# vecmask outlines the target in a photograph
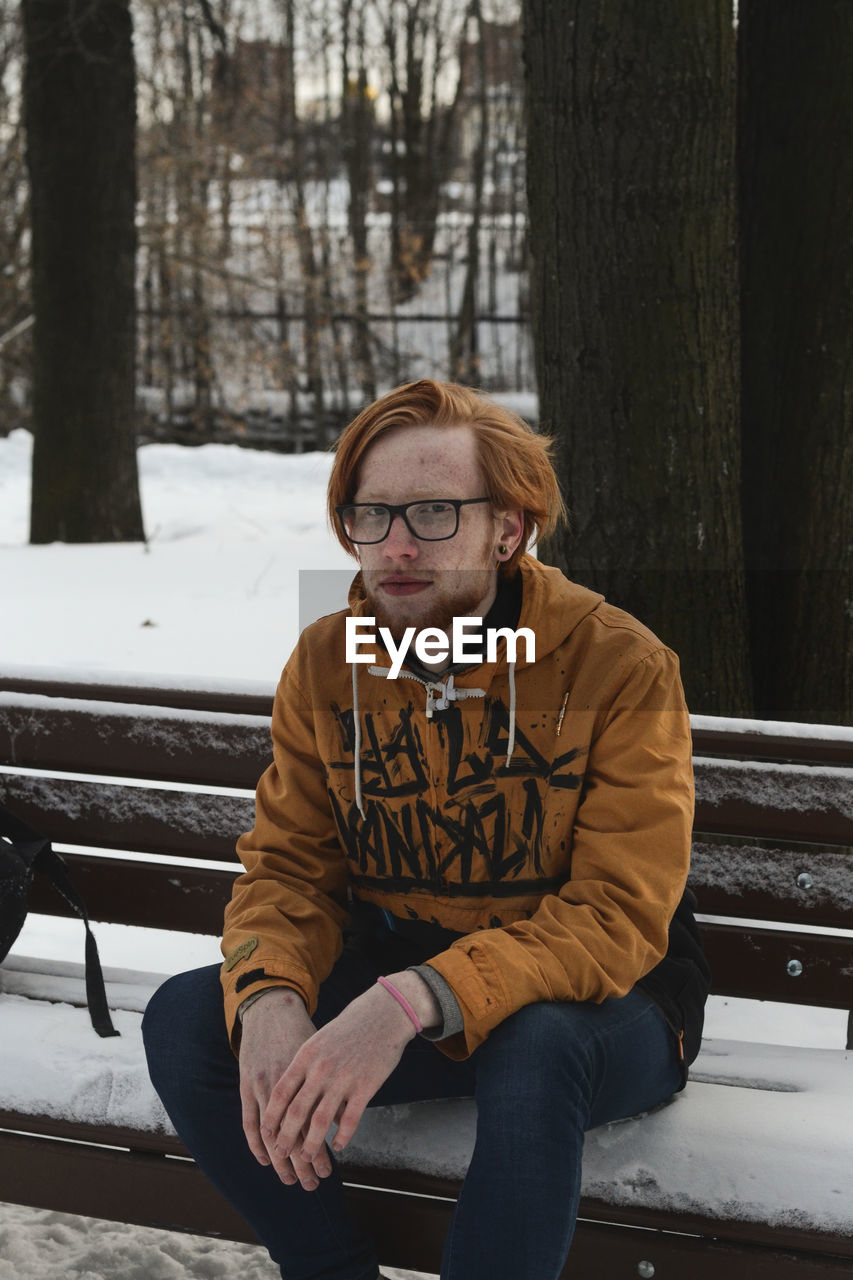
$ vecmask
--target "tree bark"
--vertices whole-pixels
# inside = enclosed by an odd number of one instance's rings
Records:
[[[321,330],[323,323],[320,294],[320,274],[306,198],[306,165],[301,123],[298,117],[295,92],[295,77],[292,70],[282,88],[282,115],[289,121],[292,164],[288,177],[292,193],[293,211],[303,288],[303,341],[306,369],[306,385],[311,404],[312,422],[315,437],[318,441],[323,438],[325,414],[325,390],[320,345]],[[285,32],[289,59],[294,59],[296,26],[294,0],[285,0]],[[295,441],[300,438],[300,423],[298,419],[293,425]]]
[[[29,213],[25,190],[25,151],[24,132],[18,108],[18,71],[22,47],[20,15],[13,7],[0,17],[0,118],[5,124],[0,160],[0,256],[4,268],[0,272],[0,438],[18,427],[29,426],[29,416],[21,403],[21,390],[31,379],[31,302],[28,277],[28,241]]]
[[[739,495],[737,275],[734,194],[734,35],[729,5],[713,0],[675,7],[660,0],[628,0],[620,5],[524,0],[532,309],[541,425],[558,436],[556,462],[573,520],[573,533],[553,538],[539,553],[647,624],[678,653],[691,710],[742,715],[750,707]]]
[[[340,19],[341,43],[341,115],[344,156],[349,185],[348,222],[352,246],[352,276],[354,288],[353,333],[352,348],[361,395],[367,402],[376,399],[376,374],[371,343],[369,312],[369,279],[372,266],[370,255],[367,218],[373,181],[371,148],[374,111],[369,99],[366,60],[364,6],[360,6],[356,15],[357,71],[354,77],[350,66],[352,0],[342,0]]]
[[[190,259],[184,294],[187,316],[185,332],[188,370],[193,388],[191,420],[194,431],[202,438],[210,433],[213,422],[213,370],[210,311],[203,268],[209,239],[209,175],[212,170],[211,158],[206,152],[210,133],[204,110],[206,91],[204,80],[207,57],[202,40],[202,30],[198,20],[191,21],[189,12],[185,6],[181,11],[181,54],[183,97],[181,105],[182,126],[180,130],[184,154],[179,176],[179,207],[183,221],[181,229],[185,255]]]
[[[479,0],[471,0],[467,14],[474,21],[477,37],[478,137],[472,161],[472,177],[473,199],[466,239],[467,245],[465,270],[456,329],[452,339],[450,353],[452,378],[457,382],[479,385],[480,379],[479,337],[477,322],[477,291],[480,274],[480,245],[487,146],[489,134],[489,97],[482,15]]]
[[[135,446],[135,77],[129,0],[22,0],[26,55],[24,91],[32,217],[32,283],[35,314],[33,410],[34,444],[32,482],[31,541],[131,541],[144,539]]]
[[[742,255],[743,517],[756,708],[761,717],[850,724],[853,711],[853,376],[850,357],[853,308],[853,12],[847,0],[781,6],[768,0],[741,0],[739,22],[739,161]]]

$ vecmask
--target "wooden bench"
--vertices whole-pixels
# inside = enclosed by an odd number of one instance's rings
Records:
[[[853,1273],[853,1063],[843,1051],[706,1040],[686,1090],[660,1111],[589,1134],[581,1215],[566,1274],[574,1277],[671,1276],[796,1279]],[[253,823],[253,787],[269,760],[270,693],[199,691],[38,679],[0,675],[0,799],[58,843],[95,921],[218,935],[233,874],[235,836]],[[745,725],[695,718],[694,739],[697,804],[692,875],[717,994],[849,1010],[853,1007],[853,935],[853,881],[853,731]],[[140,1012],[160,976],[105,971],[121,1037],[101,1042],[90,1030],[86,1054],[103,1061],[103,1081],[94,1080],[81,1112],[75,1089],[63,1096],[63,1036],[78,1044],[86,1018],[80,965],[50,963],[14,952],[0,970],[0,1025],[38,1029],[2,1039],[0,1074],[0,1200],[242,1240],[254,1237],[205,1179],[156,1110],[139,1040]],[[442,1242],[473,1140],[474,1103],[465,1100],[368,1111],[345,1165],[352,1208],[374,1236],[383,1264],[438,1273]],[[28,1057],[52,1080],[47,1096],[21,1103],[4,1075]],[[65,905],[48,886],[36,885],[32,911],[67,915]],[[97,1115],[91,1100],[106,1099]]]

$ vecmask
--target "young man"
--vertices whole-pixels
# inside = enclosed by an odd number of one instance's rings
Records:
[[[478,1112],[476,1147],[446,1242],[441,1280],[552,1280],[563,1268],[576,1222],[584,1131],[648,1109],[681,1088],[699,1043],[708,976],[685,890],[693,810],[690,728],[675,654],[634,618],[525,553],[531,538],[551,529],[563,508],[545,440],[512,415],[463,387],[424,381],[391,392],[361,413],[338,441],[328,505],[339,540],[359,561],[348,608],[306,628],[282,675],[273,711],[274,762],[257,785],[255,828],[237,842],[244,868],[226,913],[222,965],[174,977],[154,996],[143,1024],[152,1078],[179,1133],[206,1173],[247,1218],[288,1280],[377,1280],[373,1245],[350,1223],[327,1135],[336,1122],[333,1151],[349,1142],[367,1105],[473,1094]],[[493,645],[472,656],[476,631],[469,628],[461,662],[429,627],[449,635],[460,618],[479,618]]]

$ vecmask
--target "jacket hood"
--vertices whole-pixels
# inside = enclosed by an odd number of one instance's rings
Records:
[[[581,621],[599,607],[605,600],[605,596],[572,581],[558,568],[543,564],[527,553],[520,562],[523,586],[522,605],[519,627],[527,627],[534,631],[536,658],[544,657],[561,645]],[[527,665],[520,650],[518,667]]]

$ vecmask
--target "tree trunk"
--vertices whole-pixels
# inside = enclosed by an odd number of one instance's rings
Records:
[[[192,429],[202,438],[209,434],[212,423],[213,373],[209,308],[203,269],[209,237],[208,200],[210,161],[206,151],[209,133],[204,117],[205,84],[204,79],[205,56],[198,16],[183,5],[180,12],[179,54],[181,77],[181,93],[176,120],[181,159],[176,173],[178,221],[176,229],[178,254],[185,264],[181,273],[181,309],[180,326],[184,356],[183,374],[192,388],[190,419]]]
[[[369,312],[369,279],[372,266],[370,255],[367,218],[373,181],[371,147],[374,111],[369,97],[366,60],[364,7],[360,7],[357,14],[357,73],[352,75],[349,61],[352,0],[343,0],[341,12],[341,72],[343,147],[349,186],[348,220],[353,256],[352,274],[354,289],[353,330],[353,352],[361,395],[367,402],[376,399],[376,374],[371,343]]]
[[[750,709],[739,497],[737,277],[734,198],[734,35],[729,7],[718,0],[697,0],[689,7],[639,0],[616,6],[524,0],[532,307],[541,425],[558,436],[557,465],[573,521],[573,536],[557,536],[539,554],[645,622],[679,654],[691,710],[740,715]]]
[[[306,386],[311,405],[312,426],[316,440],[322,440],[325,422],[325,393],[320,341],[323,321],[320,296],[320,274],[306,197],[306,165],[301,123],[298,117],[295,92],[295,76],[292,65],[294,55],[296,26],[294,0],[285,0],[286,41],[292,67],[286,85],[282,86],[280,121],[284,116],[289,121],[292,163],[289,180],[292,191],[292,205],[303,287],[303,342],[306,371]],[[299,441],[302,424],[298,421],[294,425],[294,440]]]
[[[853,13],[847,0],[781,6],[766,0],[741,0],[739,35],[739,161],[742,255],[743,519],[757,714],[763,717],[849,724],[853,715],[853,379],[850,357],[853,307]]]
[[[477,319],[477,290],[480,273],[480,244],[487,145],[489,133],[489,100],[482,18],[479,0],[473,0],[469,7],[469,14],[476,24],[477,40],[477,98],[479,131],[472,161],[472,177],[473,197],[470,222],[467,231],[466,264],[456,329],[451,346],[451,376],[457,382],[480,385],[480,361]]]
[[[32,542],[134,541],[144,538],[135,447],[135,77],[129,0],[22,0],[26,56],[24,92],[32,216],[32,284],[35,313],[33,411],[34,441],[31,520]]]

